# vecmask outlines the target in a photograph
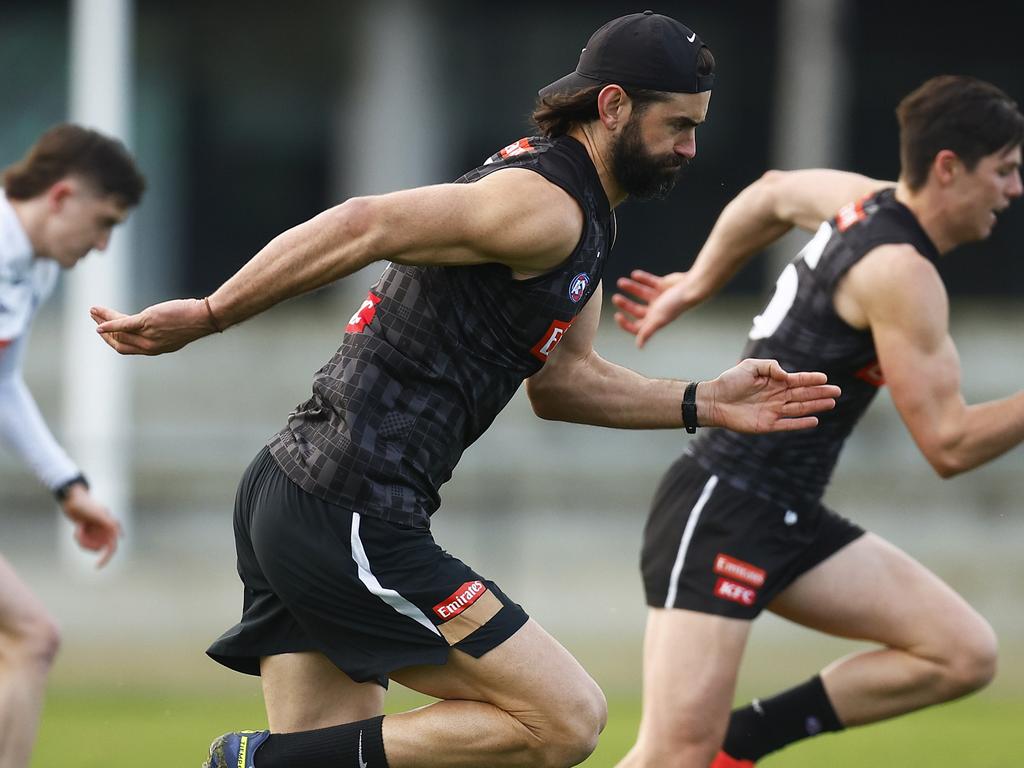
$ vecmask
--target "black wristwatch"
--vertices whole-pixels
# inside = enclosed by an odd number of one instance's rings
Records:
[[[89,483],[83,474],[80,473],[53,489],[53,493],[58,502],[63,503],[67,498],[73,486],[78,485],[82,485],[85,489],[89,490]]]

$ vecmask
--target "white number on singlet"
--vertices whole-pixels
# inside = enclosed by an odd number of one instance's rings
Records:
[[[758,340],[770,337],[779,327],[794,303],[798,289],[798,272],[794,263],[790,263],[784,269],[777,280],[774,295],[761,314],[755,316],[749,335],[750,340]],[[817,266],[823,251],[832,234],[830,222],[823,222],[814,236],[799,253],[797,259],[802,258],[812,271]]]

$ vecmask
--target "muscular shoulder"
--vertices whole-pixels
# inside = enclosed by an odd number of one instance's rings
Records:
[[[584,216],[579,204],[566,190],[535,172],[520,168],[510,168],[495,172],[474,184],[485,199],[482,203],[498,213],[498,220],[490,223],[499,231],[495,232],[495,245],[520,253],[532,253],[537,271],[543,271],[558,264],[571,254],[581,235]]]
[[[582,234],[583,214],[575,200],[561,188],[533,171],[509,168],[496,171],[475,182],[442,184],[352,200],[335,209],[339,228],[343,225],[357,232],[368,241],[367,249],[377,258],[415,265],[465,265],[497,262],[525,275],[549,270],[570,256]]]
[[[910,244],[886,244],[872,250],[853,266],[838,288],[836,295],[836,305],[841,315],[857,327],[873,327],[880,323],[894,322],[907,326],[920,322],[930,322],[937,316],[945,316],[948,312],[948,296],[936,266]]]

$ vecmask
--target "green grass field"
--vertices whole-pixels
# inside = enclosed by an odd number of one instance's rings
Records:
[[[259,728],[265,722],[261,701],[254,686],[252,694],[215,695],[208,692],[191,694],[174,685],[169,692],[121,687],[56,686],[50,689],[32,768],[199,768],[210,740],[219,733],[244,727]],[[985,694],[883,724],[806,742],[761,763],[767,768],[855,768],[893,766],[904,768],[999,768],[1018,764],[1023,745],[1024,701]],[[610,720],[597,751],[584,765],[588,768],[610,768],[627,751],[634,737],[639,717],[639,701],[633,696],[609,696]],[[389,698],[389,709],[401,709],[423,701],[396,690]]]

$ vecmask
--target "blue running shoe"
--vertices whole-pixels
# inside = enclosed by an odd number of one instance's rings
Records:
[[[270,730],[244,731],[227,733],[215,739],[211,745],[208,761],[203,763],[203,768],[254,768],[253,757],[258,748],[263,744],[270,735]]]

